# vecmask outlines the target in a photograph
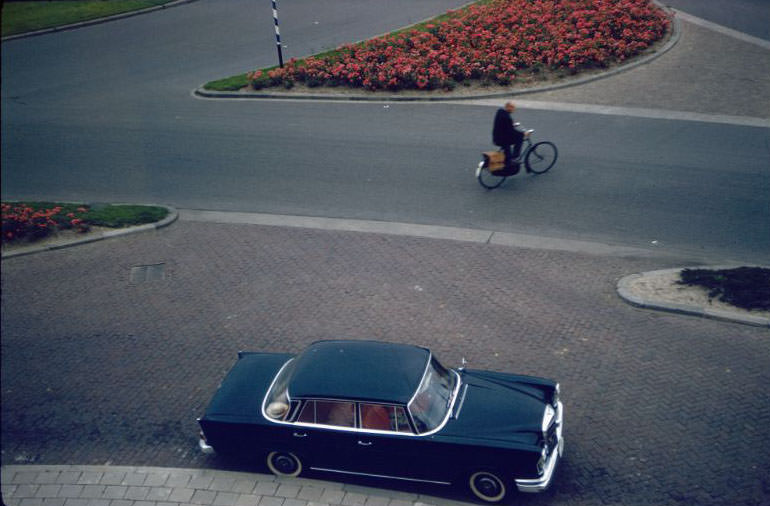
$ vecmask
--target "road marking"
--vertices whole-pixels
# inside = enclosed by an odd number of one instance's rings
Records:
[[[715,115],[683,111],[600,105],[573,103],[537,101],[514,99],[518,107],[528,109],[596,114],[637,117],[642,118],[684,121],[692,121],[766,128],[770,128],[770,119],[766,118],[726,115]],[[478,99],[480,100],[459,101],[451,103],[457,104],[478,105],[496,107],[500,107],[500,99]]]
[[[675,10],[676,15],[683,20],[736,39],[752,44],[756,45],[765,49],[770,50],[770,41],[747,34],[706,20],[678,10]]]

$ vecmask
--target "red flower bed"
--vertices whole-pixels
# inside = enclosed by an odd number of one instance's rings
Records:
[[[248,76],[253,87],[280,86],[290,87],[297,82],[310,86],[338,86],[361,87],[372,90],[427,89],[454,88],[457,83],[470,80],[506,85],[524,76],[548,70],[574,73],[581,69],[603,67],[636,55],[664,36],[669,24],[666,14],[647,0],[493,0],[487,4],[477,4],[461,11],[450,11],[445,20],[355,45],[344,45],[331,55],[298,61],[293,59],[285,66],[265,73],[258,70]]]
[[[66,209],[61,206],[36,208],[25,204],[10,204],[2,203],[2,241],[7,242],[25,238],[42,238],[60,229],[75,229],[80,232],[86,232],[89,228],[83,217],[88,210],[82,206],[75,209]]]

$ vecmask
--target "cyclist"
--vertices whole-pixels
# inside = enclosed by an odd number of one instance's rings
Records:
[[[519,157],[523,141],[525,134],[515,128],[512,114],[515,110],[515,104],[509,101],[505,103],[504,107],[497,110],[494,121],[493,132],[493,143],[501,148],[505,154],[505,160],[506,172],[510,172],[510,176],[518,173],[520,169],[518,162],[513,162]],[[526,172],[530,172],[528,168]]]

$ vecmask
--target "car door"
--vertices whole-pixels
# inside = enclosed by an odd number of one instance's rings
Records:
[[[308,465],[316,469],[327,470],[349,470],[353,458],[351,454],[356,434],[353,430],[355,426],[355,403],[342,401],[317,399],[305,401],[301,407],[298,417],[292,428],[292,437],[297,445],[302,445],[308,449],[307,453]]]
[[[358,407],[359,411],[359,425],[361,430],[357,435],[354,448],[354,458],[360,471],[372,475],[399,478],[417,478],[411,469],[412,465],[411,461],[415,458],[413,446],[416,440],[406,414],[405,410],[402,406],[361,402]]]

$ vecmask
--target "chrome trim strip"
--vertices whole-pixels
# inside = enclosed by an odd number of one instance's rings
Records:
[[[422,384],[429,370],[431,364],[432,356],[432,352],[429,351],[428,357],[421,379],[418,383],[418,387],[417,388],[410,399],[406,404],[407,410],[411,413],[409,407],[414,400],[416,396],[419,391],[419,388]]]
[[[292,357],[283,364],[283,365],[275,375],[263,397],[261,408],[262,416],[267,420],[276,423],[280,423],[266,415],[266,402],[273,387],[277,379],[288,364],[292,362],[295,359]],[[289,397],[289,401],[291,405],[291,400]]]
[[[428,480],[412,478],[400,477],[385,475],[374,474],[358,472],[347,471],[332,469],[315,467],[311,467],[312,470],[335,473],[380,478],[392,479],[405,481],[427,483],[445,485],[451,485],[451,482]]]
[[[456,375],[457,379],[455,388],[451,394],[451,403],[442,422],[433,430],[421,434],[390,431],[381,431],[369,430],[356,427],[345,427],[306,423],[302,422],[288,422],[280,420],[275,420],[266,415],[266,402],[275,382],[285,367],[295,358],[291,358],[286,362],[276,374],[272,381],[263,398],[261,409],[263,418],[272,423],[283,425],[338,430],[340,431],[373,434],[383,433],[385,434],[412,437],[420,437],[432,435],[442,429],[446,424],[452,413],[462,381],[459,373],[453,369],[446,369]],[[327,400],[339,402],[368,403],[364,401],[352,400],[312,398],[314,399],[298,399],[301,400]],[[429,357],[422,378],[423,380],[427,373],[431,363],[432,355],[429,351]],[[405,410],[409,417],[413,417],[407,403]],[[412,398],[417,395],[417,390]]]
[[[441,423],[434,429],[425,433],[417,434],[419,436],[428,436],[434,434],[442,429],[447,423],[452,414],[453,410],[455,404],[457,399],[457,395],[462,382],[461,377],[454,369],[448,369],[457,376],[456,386],[454,390],[451,395],[451,404],[449,405],[445,416]],[[411,416],[411,410],[410,413]]]
[[[464,403],[468,388],[468,384],[464,384],[466,385],[463,385],[463,391],[458,405],[457,406],[457,410],[453,416],[454,419],[458,419]]]

